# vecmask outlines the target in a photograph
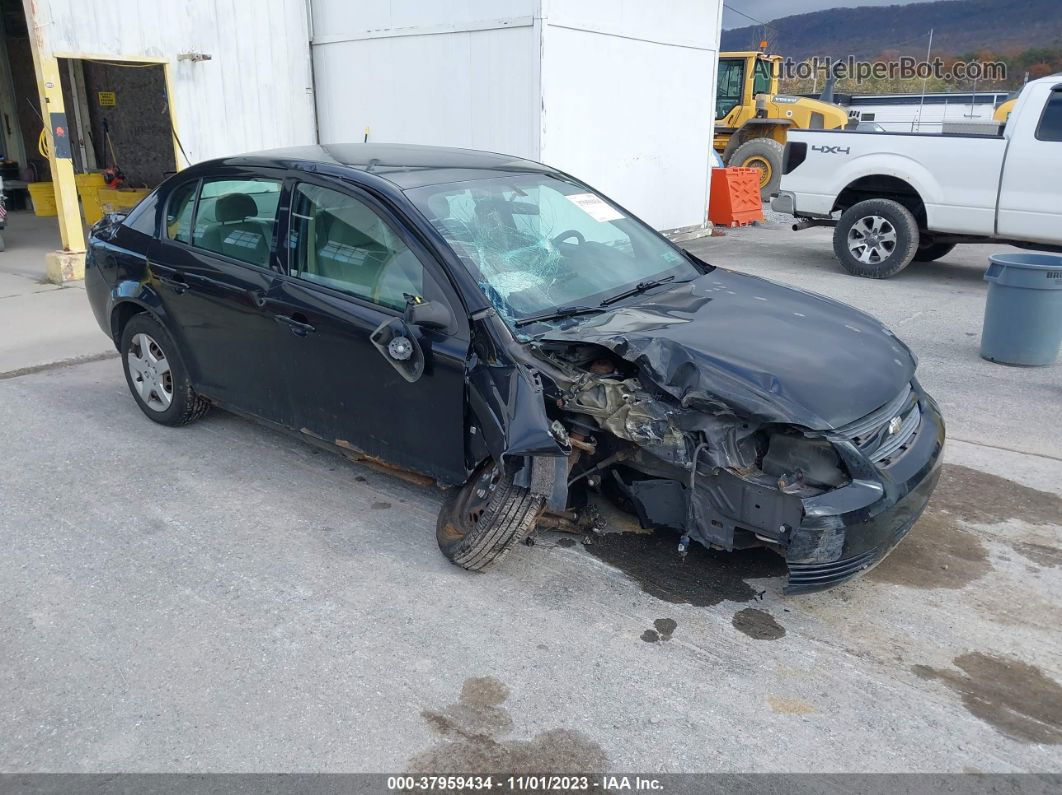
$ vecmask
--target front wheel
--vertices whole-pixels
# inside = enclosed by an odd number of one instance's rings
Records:
[[[855,204],[843,213],[836,226],[833,239],[834,253],[846,271],[857,276],[881,279],[890,277],[900,272],[914,259],[919,243],[919,231],[917,222],[910,210],[896,201],[885,199],[870,199]]]
[[[754,138],[739,146],[731,156],[727,166],[756,168],[759,172],[759,185],[762,199],[768,199],[779,190],[782,174],[782,166],[784,147],[772,138]]]
[[[451,490],[442,507],[437,522],[437,541],[444,556],[454,564],[470,570],[483,570],[501,560],[513,546],[528,536],[544,510],[545,498],[513,483],[511,478],[492,461],[486,464],[465,484]]]

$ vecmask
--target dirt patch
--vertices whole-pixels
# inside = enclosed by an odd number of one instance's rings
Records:
[[[977,536],[962,529],[961,523],[990,524],[1016,519],[1035,525],[1062,525],[1062,499],[1054,494],[1033,489],[1004,478],[959,465],[947,464],[926,511],[908,535],[886,559],[867,576],[872,580],[926,589],[959,589],[990,571],[987,549]],[[1062,562],[1062,553],[1034,544],[1015,545],[1016,551],[1040,563],[1054,552],[1054,566]]]
[[[1062,565],[1062,550],[1045,545],[1028,542],[1014,542],[1010,545],[1018,553],[1042,567],[1054,568]]]
[[[779,714],[800,715],[811,714],[815,712],[815,708],[810,704],[802,699],[768,696],[768,704],[773,711]]]
[[[659,641],[669,641],[677,627],[677,622],[669,618],[663,618],[654,620],[654,629],[648,629],[644,631],[640,637],[644,641],[652,643]]]
[[[956,657],[952,663],[963,673],[921,665],[912,666],[912,671],[921,678],[941,680],[960,696],[964,705],[972,714],[993,726],[996,730],[1013,739],[1029,743],[1062,744],[1062,687],[1036,667],[1020,661],[973,652]]]
[[[676,534],[660,531],[652,534],[609,533],[595,539],[595,543],[584,548],[591,554],[622,571],[638,583],[645,592],[664,601],[704,607],[716,605],[723,601],[748,602],[763,594],[745,580],[785,576],[786,568],[783,558],[770,550],[759,549],[724,552],[706,549],[697,543],[692,544],[684,560],[676,552],[678,538]]]
[[[754,639],[761,640],[775,640],[785,636],[786,631],[769,613],[753,608],[746,608],[739,611],[733,616],[732,623],[734,627],[744,634]]]
[[[977,536],[959,528],[953,517],[930,508],[919,520],[907,536],[882,562],[867,575],[871,580],[925,589],[960,589],[987,573],[990,569],[987,549]]]
[[[513,729],[513,721],[503,705],[509,695],[509,688],[494,677],[475,677],[465,681],[458,702],[438,711],[425,710],[422,714],[430,729],[446,740],[412,757],[407,766],[407,773],[452,775],[469,773],[509,775],[556,774],[599,776],[605,772],[608,758],[600,746],[578,731],[559,728],[540,733],[529,740],[500,740]]]
[[[929,511],[946,513],[968,522],[979,524],[993,524],[1016,518],[1033,525],[1062,525],[1062,498],[1055,494],[1034,489],[1004,478],[959,465],[946,464],[941,479],[931,499]]]
[[[388,502],[375,502],[371,504],[371,509],[376,510],[384,510],[389,509],[393,506]]]
[[[565,548],[570,548],[575,547],[576,543],[575,539],[568,537],[561,537],[555,542],[557,546]]]

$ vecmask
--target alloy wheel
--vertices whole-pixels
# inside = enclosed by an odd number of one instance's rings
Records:
[[[889,258],[895,250],[897,242],[897,233],[895,227],[884,217],[875,215],[862,217],[853,224],[847,235],[847,244],[850,252],[857,260],[865,264],[877,264]]]

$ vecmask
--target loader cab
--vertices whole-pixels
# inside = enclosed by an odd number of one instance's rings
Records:
[[[756,114],[756,96],[761,95],[772,95],[778,93],[778,76],[782,56],[771,56],[758,52],[723,53],[719,59],[718,72],[716,110],[716,120],[724,127],[738,127]]]

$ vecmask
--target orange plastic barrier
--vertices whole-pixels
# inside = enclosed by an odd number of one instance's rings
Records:
[[[712,224],[730,227],[747,225],[755,221],[765,221],[760,192],[760,173],[758,169],[752,168],[730,167],[730,168],[712,168],[708,217]]]

